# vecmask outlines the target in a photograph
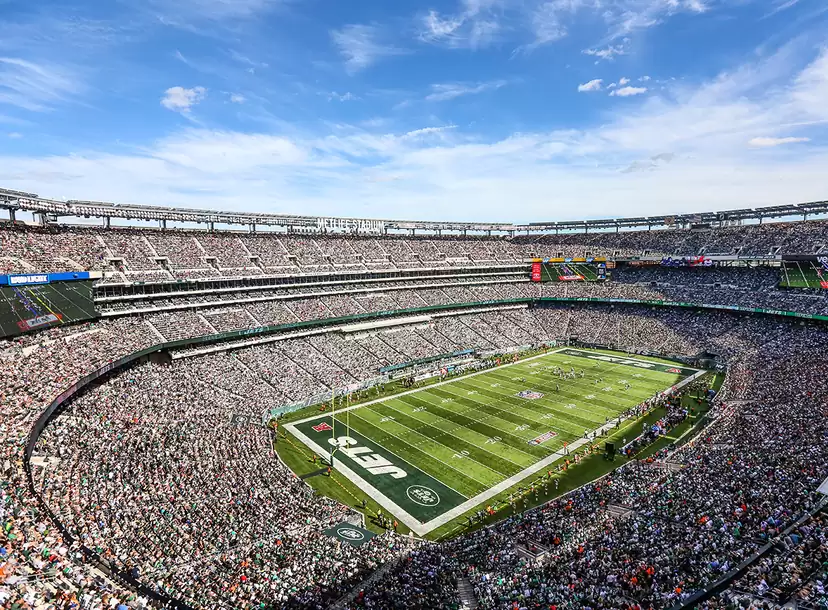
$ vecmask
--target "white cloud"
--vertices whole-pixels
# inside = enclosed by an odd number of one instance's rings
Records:
[[[199,86],[189,89],[177,86],[167,89],[164,96],[161,100],[161,105],[168,109],[185,114],[189,113],[192,107],[202,101],[208,92],[204,87]]]
[[[461,96],[479,94],[487,91],[499,89],[508,83],[504,80],[498,80],[474,84],[461,82],[455,83],[449,83],[435,84],[431,85],[431,93],[424,98],[428,101],[445,101],[454,99]]]
[[[783,137],[779,138],[773,137],[756,137],[749,140],[748,145],[755,147],[774,147],[787,144],[809,142],[811,138],[805,137]]]
[[[380,59],[385,57],[403,54],[405,51],[394,46],[379,41],[381,32],[377,26],[361,24],[350,24],[339,30],[331,31],[331,39],[344,59],[347,71],[352,74],[368,67]]]
[[[448,125],[444,126],[422,128],[405,133],[400,137],[405,139],[418,138],[440,134],[444,133],[444,132],[456,129],[456,125]]]
[[[766,13],[765,18],[775,15],[775,14],[786,10],[798,4],[800,0],[780,0],[776,2],[776,6],[767,14]]]
[[[39,112],[50,110],[58,103],[70,100],[82,91],[78,76],[65,67],[54,64],[47,65],[30,61],[15,57],[0,57],[0,105],[6,104],[30,111]]]
[[[624,45],[610,45],[602,49],[592,49],[592,48],[583,50],[582,53],[591,56],[597,57],[599,59],[596,63],[601,60],[612,61],[616,55],[627,55]]]
[[[588,92],[599,91],[601,88],[603,80],[601,79],[594,79],[586,83],[578,85],[578,92]]]
[[[613,40],[624,37],[637,31],[653,27],[662,23],[674,15],[683,13],[700,14],[709,11],[708,5],[701,0],[622,0],[607,7],[602,16],[609,25],[609,38]]]
[[[193,207],[330,215],[439,219],[532,221],[542,219],[676,213],[710,209],[820,200],[828,190],[828,148],[825,143],[828,108],[819,100],[828,81],[827,50],[801,70],[798,57],[776,57],[733,69],[707,82],[675,82],[654,93],[608,109],[597,124],[579,129],[518,133],[496,139],[465,124],[462,130],[430,121],[421,128],[392,129],[385,121],[313,128],[325,131],[301,131],[295,126],[278,125],[272,133],[241,133],[200,129],[184,130],[141,149],[117,154],[85,149],[70,155],[13,155],[9,149],[0,151],[0,183],[9,188],[84,199],[155,203]],[[792,151],[784,147],[752,148],[746,144],[757,136],[781,138],[798,134],[806,122],[811,142]],[[521,206],[504,206],[504,201],[521,201]]]
[[[465,0],[461,11],[456,15],[443,16],[435,10],[431,10],[420,18],[418,26],[420,39],[424,42],[446,46],[450,48],[469,48],[474,49],[486,47],[496,40],[501,29],[500,23],[497,15],[492,12],[492,7],[500,2]]]
[[[247,101],[244,95],[236,93],[230,95],[230,101],[233,103],[239,104],[243,104]]]
[[[566,36],[568,32],[564,24],[565,18],[575,11],[579,2],[555,0],[541,3],[533,12],[531,16],[531,29],[534,39],[530,46],[538,46],[554,42]]]
[[[648,92],[646,87],[634,87],[628,86],[613,90],[610,94],[611,96],[626,97],[638,95]],[[624,83],[619,82],[620,85]]]
[[[629,83],[630,81],[629,79],[625,77],[621,77],[618,82],[619,87],[620,86],[623,86]]]
[[[442,18],[437,11],[432,10],[422,18],[422,29],[419,36],[425,41],[432,42],[440,42],[452,38],[464,22],[464,17],[452,18],[453,17]]]
[[[640,83],[641,82],[646,82],[652,79],[651,78],[651,77],[647,75],[645,75],[639,78]]]
[[[360,98],[350,92],[345,92],[344,94],[340,94],[334,91],[327,94],[328,101],[332,101],[334,100],[342,102],[359,100]]]
[[[253,68],[254,70],[258,68],[268,68],[269,66],[268,62],[258,61],[250,58],[235,50],[230,50],[230,57],[237,62],[248,66]]]
[[[7,137],[11,139],[20,139],[23,137],[21,133],[17,132],[11,132],[7,134]]]

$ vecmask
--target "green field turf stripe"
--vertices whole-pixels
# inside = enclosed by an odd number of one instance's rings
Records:
[[[350,424],[352,428],[381,447],[385,447],[389,451],[417,467],[430,476],[449,485],[458,492],[468,497],[472,497],[490,487],[423,450],[402,440],[352,412]],[[345,422],[339,422],[342,426],[345,431]]]
[[[485,436],[475,431],[447,420],[429,411],[427,407],[413,407],[403,401],[395,399],[391,399],[382,403],[397,412],[407,415],[420,424],[425,424],[440,431],[445,434],[472,444],[489,453],[507,461],[520,470],[534,463],[534,457],[524,453],[511,450],[505,451],[505,447],[501,446],[496,449],[492,447],[491,437]]]
[[[479,485],[470,486],[466,495],[448,484],[449,476],[442,480],[429,475],[419,467],[375,442],[352,427],[349,434],[351,441],[346,445],[359,448],[359,454],[348,454],[344,449],[336,453],[335,466],[341,465],[352,470],[353,474],[370,485],[384,497],[393,502],[421,523],[428,522],[461,504],[474,494]],[[305,436],[324,451],[331,446],[330,442],[332,431],[327,429],[330,419],[326,417],[318,417],[296,424],[296,432]],[[373,467],[378,462],[387,461],[393,466],[391,471],[372,471]],[[424,502],[423,496],[413,491],[425,492],[426,488],[437,502]],[[335,427],[344,431],[347,427],[337,420]],[[451,479],[459,485],[464,481],[458,479]],[[376,434],[378,430],[372,429],[370,434]],[[339,434],[338,440],[343,441],[343,435]],[[358,480],[351,479],[359,486]]]
[[[452,407],[446,408],[441,404],[429,403],[413,395],[408,395],[400,398],[411,404],[426,406],[443,418],[469,428],[490,438],[501,437],[504,442],[524,452],[539,458],[546,457],[550,452],[547,448],[529,445],[528,441],[534,438],[535,434],[528,435],[515,433],[512,429],[515,425],[504,421],[487,417],[473,408],[469,412],[474,416],[471,417],[464,412],[455,411]]]
[[[521,390],[530,389],[543,392],[545,396],[537,402],[544,404],[549,403],[564,405],[574,401],[583,400],[585,396],[593,394],[594,398],[589,399],[590,404],[599,410],[604,411],[603,415],[612,415],[631,406],[642,402],[657,392],[653,389],[624,391],[619,386],[614,394],[603,391],[604,384],[600,388],[587,386],[567,385],[573,382],[556,381],[544,383],[540,380],[535,380],[533,384],[507,381],[500,382],[500,387],[510,390],[510,395],[520,401],[526,400],[515,395]],[[556,383],[561,389],[556,391]]]
[[[584,380],[593,380],[609,376],[616,378],[632,377],[634,375],[639,375],[638,379],[646,379],[653,382],[663,383],[664,380],[670,380],[684,377],[683,374],[668,373],[664,371],[635,367],[617,363],[610,363],[598,360],[583,358],[575,356],[566,356],[547,362],[546,368],[552,378],[556,378],[553,370],[556,366],[566,372],[570,372],[573,367],[577,372],[582,370],[585,375]],[[575,380],[580,380],[579,375]]]
[[[625,380],[632,386],[634,391],[642,384],[660,391],[672,385],[685,376],[658,372],[647,371],[630,375],[630,369],[618,370],[611,367],[598,369],[595,374],[586,370],[584,378],[577,377],[573,380],[561,380],[551,371],[546,375],[536,371],[529,373],[526,383],[530,382],[534,378],[541,378],[541,382],[553,387],[555,383],[563,384],[567,387],[586,388],[608,385],[613,385],[619,381]],[[516,375],[510,375],[505,371],[500,371],[494,374],[501,379],[508,378],[511,383],[520,383],[514,380]],[[597,381],[603,378],[603,382]]]
[[[561,418],[565,418],[570,421],[575,420],[583,429],[583,425],[591,425],[601,422],[600,418],[593,419],[579,416],[574,412],[565,408],[558,408],[543,399],[531,400],[509,395],[505,395],[480,388],[477,395],[485,396],[493,399],[498,406],[512,412],[522,415],[531,414],[531,421],[540,422],[544,414],[551,412]],[[577,434],[577,426],[572,426],[563,426],[561,427]],[[544,410],[539,412],[539,408]]]
[[[449,385],[435,389],[435,393],[442,398],[452,398],[456,401],[466,401],[466,404],[473,404],[477,410],[494,416],[508,424],[524,427],[524,430],[539,430],[543,425],[540,419],[536,419],[533,413],[523,409],[518,409],[511,405],[507,405],[498,400],[491,403],[479,400],[480,393],[476,390],[471,395],[454,385]],[[528,433],[524,438],[533,438]]]
[[[375,404],[360,410],[360,416],[368,420],[397,437],[445,461],[456,459],[455,454],[459,453],[480,464],[483,469],[492,474],[484,479],[474,476],[479,482],[492,485],[520,471],[521,467],[498,458],[490,454],[486,458],[486,453],[474,444],[454,438],[445,430],[426,425],[386,405]],[[394,419],[383,423],[379,421],[390,416]],[[462,454],[465,450],[469,454]]]
[[[534,372],[525,372],[529,369],[546,370],[551,378],[555,378],[553,369],[557,367],[567,372],[573,368],[584,371],[585,375],[584,379],[589,379],[593,380],[600,377],[612,376],[620,378],[637,375],[639,379],[646,379],[663,384],[663,380],[673,380],[677,378],[684,378],[684,374],[667,373],[666,371],[635,367],[619,363],[611,363],[603,361],[575,356],[554,357],[528,363],[524,366],[511,368],[510,370],[498,369],[492,371],[492,375],[510,375],[514,377],[516,373],[524,375],[534,375]],[[685,373],[692,374],[693,370],[685,369]],[[670,367],[662,365],[665,369]]]
[[[517,464],[493,452],[488,451],[485,447],[453,434],[453,430],[461,428],[454,423],[443,420],[443,427],[417,419],[408,415],[400,409],[396,409],[387,402],[381,406],[392,411],[397,423],[404,425],[452,450],[452,453],[457,452],[468,451],[467,457],[479,463],[485,468],[496,472],[505,479],[515,474],[534,462],[534,460],[526,464]],[[371,405],[370,409],[375,410],[376,405]],[[480,442],[485,443],[485,438]]]
[[[541,391],[545,394],[544,398],[535,402],[551,402],[562,404],[583,399],[586,395],[594,394],[595,398],[589,399],[590,404],[605,410],[604,415],[612,415],[624,410],[629,407],[638,404],[651,397],[660,390],[653,388],[646,390],[637,390],[625,391],[619,388],[613,396],[619,400],[610,400],[601,397],[610,394],[603,391],[604,383],[599,387],[583,387],[573,386],[576,391],[565,392],[563,388],[559,391],[555,391],[556,383],[559,385],[573,382],[558,381],[543,383],[539,380],[530,385],[528,380],[526,383],[507,381],[500,382],[500,387],[512,389],[510,396],[520,401],[526,400],[515,396],[521,390],[530,389]]]
[[[636,370],[642,372],[648,371],[653,372],[669,373],[669,369],[677,369],[679,375],[688,376],[698,371],[697,370],[677,363],[667,363],[649,360],[642,360],[632,357],[611,355],[587,351],[575,348],[566,348],[556,354],[560,356],[567,356],[575,358],[580,358],[587,361],[603,363],[608,367],[612,369],[618,367],[626,367],[630,370]]]
[[[467,401],[463,402],[450,399],[451,403],[431,402],[413,395],[399,397],[396,399],[414,408],[423,408],[427,409],[436,416],[460,429],[468,429],[479,438],[489,438],[502,437],[502,442],[510,447],[513,456],[515,452],[521,455],[523,460],[533,463],[537,460],[538,452],[531,450],[527,442],[534,436],[516,435],[505,432],[512,424],[489,414],[478,412],[476,404]],[[462,416],[462,420],[458,420],[458,416]]]
[[[531,405],[526,403],[535,403],[540,401],[525,400],[518,397],[510,397],[498,395],[488,395],[482,390],[473,396],[480,396],[492,398],[491,402],[470,397],[466,398],[476,403],[478,407],[492,413],[491,409],[496,409],[501,413],[500,418],[511,422],[520,423],[513,418],[519,417],[535,426],[542,426],[545,431],[551,428],[559,432],[564,431],[577,436],[583,432],[583,422],[578,425],[571,423],[572,419],[583,419],[573,415],[571,411],[554,413],[551,407],[543,412],[539,410],[540,405]],[[551,427],[547,420],[555,423]],[[587,422],[588,425],[596,422]]]

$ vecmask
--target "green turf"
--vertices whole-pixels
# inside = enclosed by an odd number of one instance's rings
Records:
[[[338,458],[382,494],[396,503],[423,524],[514,476],[520,477],[525,469],[556,453],[566,443],[573,443],[622,412],[695,372],[669,363],[634,361],[619,356],[570,348],[529,360],[383,399],[332,416],[327,412],[293,425],[325,451],[329,447],[328,438],[351,435],[366,454],[376,455],[407,474],[398,480],[386,475],[376,477],[347,455]],[[441,506],[419,507],[406,499],[405,492],[413,485],[424,485],[439,492]],[[553,372],[554,367],[578,372],[575,379],[561,381]],[[524,389],[543,394],[533,400],[517,396]],[[538,444],[530,443],[536,438],[546,438]],[[326,423],[319,431],[311,428]]]
[[[824,289],[828,286],[823,286],[823,282],[828,282],[828,272],[823,271],[824,279],[819,276],[819,272],[822,267],[816,263],[808,262],[784,262],[781,272],[780,287],[797,288]]]
[[[541,281],[546,282],[550,281],[555,282],[561,281],[558,277],[568,275],[566,271],[562,267],[567,267],[569,271],[575,274],[580,275],[584,278],[584,281],[597,281],[597,276],[596,267],[591,264],[568,263],[564,264],[545,263],[541,265]]]

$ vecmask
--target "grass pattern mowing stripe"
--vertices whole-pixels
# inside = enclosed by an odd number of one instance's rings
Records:
[[[459,493],[469,497],[479,494],[490,486],[477,480],[466,473],[457,470],[444,461],[380,428],[366,419],[351,413],[350,425],[361,434],[373,440],[379,445],[384,447],[401,458],[415,465],[427,474],[449,485]],[[346,422],[341,422],[344,427]]]
[[[485,445],[490,438],[462,426],[457,425],[429,412],[426,408],[422,407],[415,411],[411,406],[401,401],[390,400],[382,404],[379,408],[387,407],[411,420],[403,422],[414,430],[433,429],[440,435],[447,435],[463,442],[472,444],[499,459],[505,459],[513,466],[517,467],[519,471],[534,463],[535,459],[531,456],[524,454],[517,456],[517,462],[488,449]],[[399,416],[396,421],[401,421]]]
[[[413,394],[402,398],[407,402],[430,407],[436,414],[447,420],[472,429],[490,438],[498,436],[515,443],[514,447],[518,447],[539,459],[548,455],[547,451],[540,447],[529,445],[527,437],[515,434],[509,429],[509,423],[502,420],[497,420],[503,423],[505,427],[498,427],[477,419],[470,417],[463,413],[415,398]]]
[[[512,476],[524,468],[485,451],[475,444],[451,435],[447,430],[428,424],[426,424],[395,410],[393,422],[397,425],[392,427],[402,426],[420,436],[442,446],[450,452],[450,458],[455,453],[465,450],[469,452],[468,457],[478,462],[485,468],[497,474],[499,480],[506,476]],[[381,410],[372,406],[368,408],[381,417],[385,416]],[[451,442],[451,446],[443,441]]]

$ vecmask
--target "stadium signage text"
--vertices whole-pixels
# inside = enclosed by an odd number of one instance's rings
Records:
[[[60,321],[62,317],[60,314],[55,314],[51,313],[18,322],[18,327],[23,331],[31,330],[49,324],[55,323]]]
[[[317,218],[316,221],[318,230],[322,232],[334,231],[363,233],[380,234],[384,233],[385,227],[385,223],[381,221],[361,219],[337,218]]]
[[[49,278],[47,274],[35,274],[33,275],[12,275],[8,276],[9,284],[13,286],[16,285],[21,285],[44,284],[49,283]]]
[[[539,445],[557,436],[557,433],[553,431],[549,431],[531,440],[527,441],[528,445]]]
[[[407,473],[399,467],[395,466],[388,460],[382,456],[373,452],[370,448],[357,446],[358,442],[350,436],[343,436],[341,437],[328,439],[329,444],[339,449],[339,452],[347,456],[357,464],[363,467],[372,475],[382,475],[387,474],[396,479],[400,479],[406,477]]]

